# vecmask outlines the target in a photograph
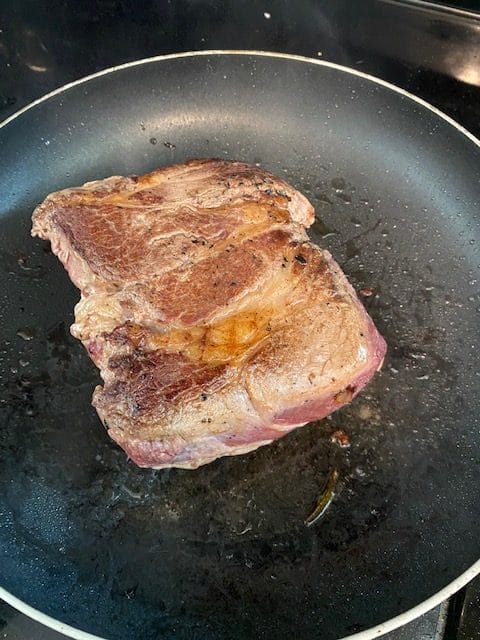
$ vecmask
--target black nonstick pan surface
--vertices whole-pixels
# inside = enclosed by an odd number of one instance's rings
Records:
[[[21,607],[21,602],[71,627],[109,640],[307,638],[338,639],[364,630],[363,638],[376,636],[446,597],[480,568],[480,439],[479,346],[480,294],[480,149],[473,137],[428,105],[380,81],[335,65],[277,54],[204,52],[149,60],[116,68],[59,90],[10,119],[0,128],[1,404],[0,445],[0,594]],[[287,179],[310,198],[318,212],[310,237],[331,251],[357,289],[372,289],[364,302],[390,347],[383,370],[350,406],[249,455],[221,459],[196,471],[139,469],[109,440],[89,401],[99,375],[81,346],[68,333],[79,294],[46,244],[30,238],[30,212],[51,191],[114,174],[139,173],[194,157],[223,157],[256,163]],[[339,472],[338,494],[322,519],[310,528],[305,525],[332,468]],[[351,446],[343,449],[330,438],[339,428],[349,435]],[[420,605],[413,613],[382,624]]]

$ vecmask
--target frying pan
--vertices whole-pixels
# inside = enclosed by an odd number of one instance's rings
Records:
[[[320,637],[325,640],[350,636],[370,639],[418,615],[447,597],[480,570],[480,501],[478,360],[480,292],[479,143],[461,127],[429,105],[384,82],[337,65],[292,56],[252,52],[201,52],[154,58],[107,70],[54,92],[7,120],[0,130],[0,250],[3,279],[1,326],[3,378],[0,441],[0,595],[25,611],[77,638],[135,639]],[[249,455],[221,459],[196,471],[139,469],[108,439],[89,402],[98,375],[83,349],[67,332],[79,295],[45,243],[29,238],[31,209],[51,191],[113,174],[139,173],[192,157],[229,157],[259,164],[291,182],[312,200],[318,214],[310,236],[332,252],[356,287],[373,290],[364,302],[390,347],[384,367],[358,400],[320,423],[313,423]],[[304,525],[332,468],[340,472],[336,497],[324,517],[311,528]],[[344,450],[329,438],[337,428],[347,432],[352,445]]]

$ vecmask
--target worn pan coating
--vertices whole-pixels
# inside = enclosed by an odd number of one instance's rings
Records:
[[[434,604],[475,573],[480,552],[479,378],[480,148],[474,138],[427,105],[379,81],[343,68],[291,56],[213,52],[153,59],[119,67],[62,89],[7,121],[0,130],[0,227],[2,376],[0,442],[0,583],[3,595],[19,605],[17,599],[70,626],[110,640],[290,638],[335,639],[370,629],[363,637],[372,637]],[[30,212],[52,190],[113,174],[139,173],[190,157],[228,157],[260,164],[284,177],[310,197],[318,214],[310,236],[333,253],[356,287],[374,291],[364,302],[390,347],[383,371],[351,406],[251,454],[218,461],[196,471],[137,469],[106,435],[89,402],[98,374],[81,346],[68,335],[73,306],[80,296],[45,243],[30,238]],[[332,468],[340,472],[337,496],[322,520],[310,528],[304,525]],[[351,448],[343,449],[329,439],[337,428],[350,435]],[[434,596],[427,604],[388,625],[378,626]]]

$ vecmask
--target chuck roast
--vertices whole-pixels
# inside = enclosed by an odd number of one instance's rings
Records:
[[[81,293],[71,333],[82,341],[101,374],[103,384],[94,390],[93,403],[110,436],[139,466],[196,468],[221,456],[242,454],[267,444],[307,422],[322,418],[353,399],[381,365],[387,347],[338,265],[328,252],[309,242],[305,229],[314,221],[314,210],[306,198],[284,181],[259,168],[238,162],[215,160],[194,160],[137,177],[113,177],[53,193],[34,211],[32,234],[48,240]]]

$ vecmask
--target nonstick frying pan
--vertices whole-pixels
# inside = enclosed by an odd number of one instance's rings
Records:
[[[369,638],[398,625],[445,598],[480,570],[480,501],[478,357],[480,305],[479,142],[429,105],[383,82],[336,65],[284,55],[249,52],[201,52],[146,60],[108,70],[54,92],[6,121],[0,130],[0,251],[2,271],[1,329],[3,377],[0,440],[0,595],[22,608],[30,607],[70,626],[71,636],[145,640],[161,638],[276,639],[285,637],[336,639],[364,631],[359,637]],[[98,376],[81,345],[69,336],[73,307],[80,296],[45,243],[29,238],[31,209],[51,191],[107,175],[137,173],[193,157],[225,157],[257,163],[290,181],[310,198],[318,211],[311,238],[331,251],[356,287],[374,292],[364,302],[390,347],[384,367],[360,398],[325,421],[309,425],[252,454],[219,460],[196,471],[138,469],[107,437],[89,401]],[[324,517],[311,528],[304,525],[332,468],[339,472],[337,495]],[[343,450],[329,437],[338,428],[348,433],[352,446]]]

